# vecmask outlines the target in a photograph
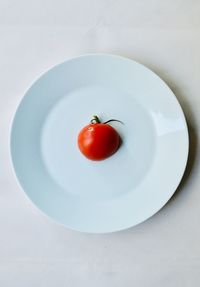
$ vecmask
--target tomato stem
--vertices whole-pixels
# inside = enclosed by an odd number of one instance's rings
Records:
[[[91,120],[91,124],[101,123],[100,118],[99,120],[98,116],[94,115],[93,116]]]
[[[101,123],[101,122],[98,116],[97,115],[93,115],[93,116],[90,122],[92,123],[90,124],[94,124]],[[119,120],[113,119],[111,119],[107,121],[102,124],[106,124],[110,122],[114,121],[121,122],[119,123],[123,124],[123,122]]]

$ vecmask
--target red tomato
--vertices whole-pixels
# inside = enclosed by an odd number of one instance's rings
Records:
[[[100,123],[100,122],[97,116],[95,116],[89,125],[85,126],[80,132],[78,136],[78,145],[80,150],[85,157],[91,160],[103,160],[107,158],[116,152],[119,146],[120,142],[120,137],[116,130],[112,127],[106,123]]]

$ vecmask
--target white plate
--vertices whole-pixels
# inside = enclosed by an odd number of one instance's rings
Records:
[[[128,228],[142,222],[157,212],[169,199],[176,189],[182,177],[186,165],[188,153],[188,134],[186,122],[180,106],[175,96],[165,83],[151,71],[137,62],[118,56],[103,54],[91,54],[72,59],[58,65],[47,72],[38,79],[26,93],[17,110],[13,123],[11,134],[11,153],[15,171],[21,185],[28,196],[42,211],[65,226],[79,231],[99,233],[111,232]],[[79,130],[89,122],[93,114],[97,114],[104,121],[114,118],[124,121],[124,125],[115,122],[111,123],[118,131],[121,136],[123,143],[117,153],[104,161],[96,162],[87,160],[79,151],[77,147],[77,137]]]

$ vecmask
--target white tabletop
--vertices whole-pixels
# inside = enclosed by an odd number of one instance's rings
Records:
[[[189,286],[196,287],[200,285],[200,230],[199,226],[200,210],[200,198],[198,174],[200,168],[198,143],[200,128],[200,9],[200,1],[172,0],[167,1],[151,0],[94,0],[24,1],[0,0],[0,232],[0,287],[62,286],[73,287],[77,286],[114,287],[128,286],[153,287],[182,287]],[[161,211],[146,222],[126,231],[105,235],[97,235],[85,234],[65,229],[44,216],[32,205],[18,185],[11,167],[9,152],[9,135],[11,122],[16,108],[25,91],[38,76],[52,66],[71,57],[89,52],[104,52],[127,56],[144,64],[159,74],[171,87],[181,104],[187,118],[190,132],[190,153],[188,167],[183,181],[175,195]]]

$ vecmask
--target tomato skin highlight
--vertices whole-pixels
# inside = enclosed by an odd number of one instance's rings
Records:
[[[107,158],[116,152],[120,144],[120,137],[116,130],[111,126],[107,124],[101,123],[96,123],[94,124],[90,124],[84,127],[80,132],[78,136],[78,146],[83,155],[87,158],[91,160],[97,161],[106,159]]]

